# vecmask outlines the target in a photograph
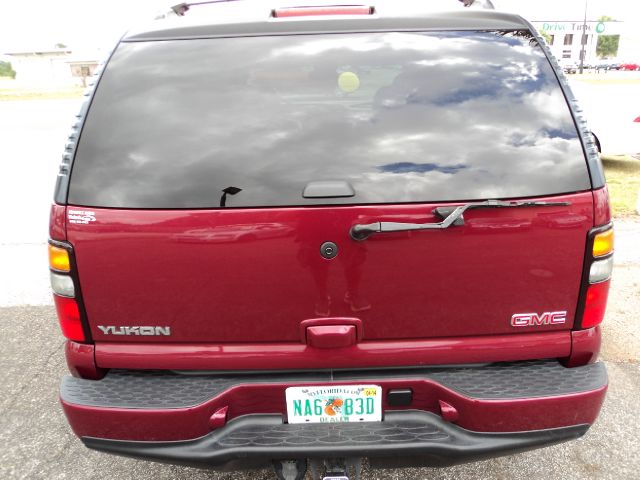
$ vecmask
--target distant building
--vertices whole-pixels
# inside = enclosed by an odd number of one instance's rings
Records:
[[[86,79],[92,75],[98,66],[98,60],[90,60],[84,57],[74,57],[66,61],[70,68],[71,76],[78,80],[84,88],[86,85]]]
[[[581,41],[584,25],[582,20],[576,21],[535,21],[531,22],[538,31],[544,32],[551,38],[550,45],[551,51],[561,64],[579,64],[582,46]],[[626,33],[623,22],[615,21],[604,22],[594,21],[587,21],[585,34],[583,39],[585,54],[584,63],[594,63],[598,61],[596,50],[599,35],[621,35],[621,41]]]
[[[21,83],[39,85],[84,85],[86,77],[90,76],[97,67],[98,63],[96,54],[78,56],[69,49],[65,48],[11,52],[7,52],[3,55],[8,58],[16,72],[16,80]]]

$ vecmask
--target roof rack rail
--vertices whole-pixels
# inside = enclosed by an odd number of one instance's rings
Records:
[[[205,1],[191,2],[185,2],[172,6],[171,9],[176,15],[180,16],[184,16],[187,11],[193,6],[197,6],[202,5],[220,3],[224,3],[236,1],[240,0],[203,0]]]
[[[462,4],[463,2],[464,7],[472,7],[470,6],[478,7],[486,9],[490,9],[494,10],[495,8],[491,0],[459,0]]]
[[[234,2],[239,0],[202,0],[204,1],[190,2],[185,2],[177,4],[171,7],[169,13],[179,16],[184,16],[187,11],[193,6],[197,6],[210,4]],[[495,9],[495,8],[491,0],[457,0],[462,3],[464,7],[477,7],[487,9]],[[156,18],[162,18],[166,15],[161,15]]]

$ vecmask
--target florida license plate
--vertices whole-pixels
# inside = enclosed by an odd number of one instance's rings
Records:
[[[381,387],[373,385],[352,385],[348,386],[290,387],[286,389],[286,399],[288,419],[288,423],[319,423],[342,422],[377,422],[382,420],[381,393]]]

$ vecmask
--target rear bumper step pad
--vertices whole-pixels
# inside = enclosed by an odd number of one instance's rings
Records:
[[[101,381],[87,380],[68,376],[63,379],[60,392],[61,398],[64,402],[87,406],[111,408],[162,409],[187,408],[201,404],[238,385],[330,383],[345,382],[370,383],[375,381],[430,380],[469,398],[480,399],[517,399],[562,396],[599,389],[607,385],[607,376],[604,364],[597,363],[575,368],[566,368],[554,360],[543,360],[493,364],[478,366],[362,371],[336,371],[300,373],[271,373],[226,375],[200,374],[182,374],[160,371],[143,371],[111,370]]]
[[[386,412],[384,421],[379,423],[283,424],[281,415],[246,415],[233,420],[224,427],[197,439],[177,442],[143,442],[99,439],[86,437],[82,439],[86,446],[95,450],[149,460],[223,469],[242,469],[268,466],[272,459],[367,457],[373,467],[408,466],[442,466],[506,455],[578,438],[586,432],[590,425],[579,425],[554,429],[509,433],[481,433],[471,432],[446,422],[432,413],[416,411]]]
[[[417,410],[441,415],[445,406],[450,413],[445,416],[459,427],[476,432],[511,432],[539,430],[593,423],[599,413],[607,388],[607,375],[604,365],[599,363],[568,369],[555,360],[484,365],[392,370],[301,372],[297,373],[225,374],[202,373],[182,374],[169,372],[112,370],[101,380],[89,380],[67,377],[63,380],[60,393],[62,405],[72,428],[78,436],[131,441],[184,441],[201,437],[237,418],[254,414],[276,414],[286,422],[285,391],[290,386],[374,384],[382,386],[382,406],[385,420],[396,410]],[[392,407],[387,400],[388,391],[396,389],[412,391],[411,403],[404,407]],[[227,413],[220,419],[219,410]]]

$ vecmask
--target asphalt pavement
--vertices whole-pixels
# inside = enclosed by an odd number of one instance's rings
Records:
[[[0,379],[0,479],[204,479],[231,478],[236,479],[273,478],[271,471],[224,474],[146,462],[101,454],[85,449],[70,431],[58,402],[57,391],[60,378],[67,373],[63,350],[63,339],[59,332],[50,298],[46,256],[47,220],[57,166],[66,131],[78,104],[75,100],[0,102],[0,143],[6,172],[11,172],[11,181],[5,181],[0,191],[0,214],[3,221],[0,239]],[[640,221],[636,218],[617,219],[616,265],[608,310],[603,329],[604,335],[602,358],[607,363],[610,379],[610,389],[600,417],[584,438],[574,442],[513,456],[444,469],[364,470],[365,479],[501,479],[524,478],[569,479],[640,479],[640,458],[637,454],[637,437],[640,431],[640,264]]]

